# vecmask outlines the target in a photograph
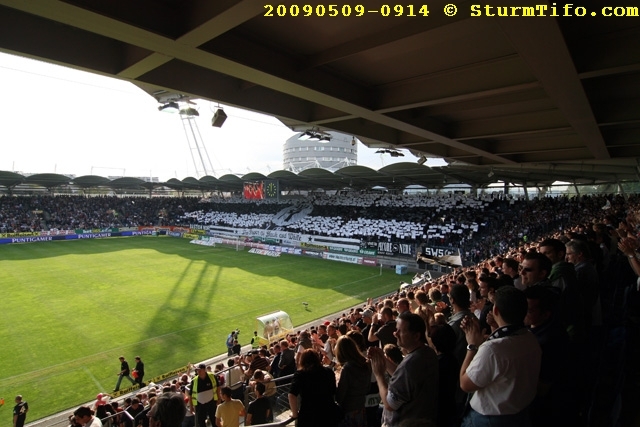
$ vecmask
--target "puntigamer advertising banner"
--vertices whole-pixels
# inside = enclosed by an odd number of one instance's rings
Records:
[[[52,230],[39,232],[5,233],[0,234],[0,244],[23,243],[29,243],[47,241],[87,239],[107,238],[114,237],[151,235],[157,233],[155,229],[148,227],[130,227],[121,229],[117,228],[91,229],[61,230]]]

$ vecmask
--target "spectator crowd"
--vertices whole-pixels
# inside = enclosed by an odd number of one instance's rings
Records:
[[[287,384],[286,403],[300,426],[390,427],[401,426],[572,426],[613,425],[625,417],[625,407],[619,409],[624,375],[638,379],[637,366],[610,362],[615,359],[606,332],[622,325],[628,330],[628,346],[637,352],[640,261],[640,205],[637,197],[603,196],[545,198],[528,201],[499,196],[476,199],[452,195],[429,201],[426,197],[377,195],[360,198],[320,197],[312,201],[313,216],[335,232],[350,224],[360,224],[350,230],[358,237],[368,237],[361,227],[379,227],[379,221],[389,221],[399,227],[417,223],[416,236],[403,234],[402,239],[421,241],[431,225],[478,226],[476,233],[451,233],[439,238],[441,244],[462,244],[473,264],[433,280],[423,280],[381,299],[369,298],[365,304],[245,354],[232,353],[225,366],[196,365],[193,377],[189,372],[163,386],[152,385],[121,407],[99,395],[93,408],[82,407],[75,411],[71,424],[94,427],[101,421],[122,426],[205,426],[206,420],[219,426],[235,426],[243,416],[247,426],[269,422],[283,398],[276,390]],[[6,231],[94,224],[176,221],[239,226],[236,221],[248,221],[258,227],[268,224],[259,218],[279,213],[284,204],[215,203],[189,199],[2,197],[0,201],[0,226]],[[293,230],[303,222],[288,225]]]
[[[409,195],[347,193],[331,195],[314,195],[304,199],[288,199],[277,201],[248,201],[237,197],[201,199],[192,197],[164,198],[127,197],[41,196],[0,196],[0,233],[12,233],[54,230],[171,225],[191,225],[275,229],[307,234],[361,239],[363,243],[381,241],[430,246],[446,246],[460,249],[464,259],[474,264],[550,233],[590,220],[591,216],[602,213],[601,208],[609,202],[614,210],[622,203],[637,204],[637,196],[631,196],[627,202],[620,196],[547,197],[530,200],[497,194],[475,196],[454,194],[432,195],[415,194]]]

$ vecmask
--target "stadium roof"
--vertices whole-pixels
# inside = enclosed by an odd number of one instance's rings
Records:
[[[363,12],[345,4],[334,14],[319,2],[311,1],[313,19],[300,16],[308,12],[288,2],[268,17],[269,7],[255,0],[140,0],[127,2],[102,0],[0,0],[0,50],[132,81],[161,102],[176,99],[203,98],[273,115],[296,131],[315,127],[354,135],[370,147],[407,149],[414,154],[447,158],[451,166],[444,173],[452,180],[481,182],[503,178],[534,185],[557,179],[599,181],[637,180],[636,168],[640,154],[640,24],[636,8],[603,9],[605,1],[588,2],[587,9],[557,7],[561,17],[515,17],[503,18],[471,17],[470,2],[459,2],[456,16],[446,16],[443,10],[446,1],[430,1],[426,18],[417,10],[386,10],[379,1],[364,0]],[[407,168],[403,177],[427,183],[437,180],[432,169]],[[342,181],[363,181],[377,174],[348,168],[338,174]],[[541,1],[534,13],[552,15],[551,7]],[[327,182],[329,177],[308,172],[298,176]],[[603,13],[636,14],[636,17],[602,17]],[[299,178],[282,175],[280,179],[300,183]],[[221,176],[217,183],[234,184]]]
[[[638,179],[636,166],[617,166],[609,168],[600,167],[597,171],[590,165],[564,165],[561,169],[553,165],[537,168],[529,168],[526,172],[516,167],[501,166],[490,169],[491,177],[482,166],[469,166],[451,165],[443,167],[429,167],[415,163],[406,162],[389,165],[377,171],[363,166],[351,166],[340,169],[333,173],[324,169],[314,168],[305,170],[297,174],[282,170],[265,175],[258,173],[249,173],[241,177],[230,174],[217,178],[210,176],[205,176],[199,179],[188,177],[181,180],[173,178],[166,182],[149,182],[136,178],[125,177],[112,180],[103,177],[92,175],[71,178],[63,175],[55,174],[39,174],[26,177],[13,172],[0,171],[0,187],[13,188],[23,183],[48,188],[53,188],[65,185],[73,185],[82,188],[102,187],[117,190],[144,190],[149,191],[155,188],[166,187],[176,190],[221,191],[241,191],[244,182],[274,179],[279,181],[280,189],[288,191],[303,190],[335,190],[347,188],[364,189],[379,187],[402,190],[409,186],[416,185],[431,189],[437,189],[448,185],[465,184],[474,187],[485,187],[498,180],[519,186],[550,185],[557,180],[583,185],[614,182],[618,179],[627,181]]]

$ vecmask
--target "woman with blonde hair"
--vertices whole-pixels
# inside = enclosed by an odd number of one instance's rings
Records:
[[[366,427],[366,414],[365,410],[366,396],[370,388],[371,376],[371,370],[364,355],[362,354],[354,340],[346,336],[341,336],[336,343],[336,358],[341,367],[340,376],[337,387],[336,398],[337,403],[342,409],[344,413],[344,417],[339,427]]]

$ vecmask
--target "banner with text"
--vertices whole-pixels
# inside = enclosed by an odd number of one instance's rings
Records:
[[[406,244],[390,242],[378,242],[377,249],[378,255],[391,256],[396,256],[400,255],[405,256],[415,256],[415,245],[411,244]]]

